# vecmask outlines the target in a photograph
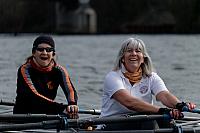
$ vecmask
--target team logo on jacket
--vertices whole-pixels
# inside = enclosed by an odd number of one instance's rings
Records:
[[[148,87],[146,86],[142,86],[139,91],[140,91],[141,94],[145,94],[148,90]]]
[[[54,82],[50,81],[47,83],[48,89],[52,90],[54,88],[53,83]]]

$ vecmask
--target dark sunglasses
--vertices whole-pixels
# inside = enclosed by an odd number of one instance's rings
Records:
[[[54,48],[36,48],[37,51],[42,52],[45,50],[46,52],[50,52],[54,51]]]

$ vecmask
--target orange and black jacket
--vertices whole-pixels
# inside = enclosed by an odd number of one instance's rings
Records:
[[[77,105],[77,100],[78,98],[77,93],[69,77],[67,70],[63,67],[59,65],[54,66],[52,70],[48,72],[43,72],[36,69],[29,63],[25,63],[25,64],[21,66],[18,70],[17,87],[17,95],[15,105],[13,111],[13,113],[18,114],[25,114],[29,113],[38,114],[60,114],[64,111],[65,107],[64,105],[56,102],[54,100],[57,94],[57,91],[58,89],[60,85],[66,97],[68,105]]]

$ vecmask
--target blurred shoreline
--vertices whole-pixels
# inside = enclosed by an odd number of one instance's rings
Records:
[[[186,0],[182,1],[166,0],[129,0],[87,0],[89,3],[84,4],[80,2],[82,0],[45,0],[41,1],[37,0],[32,1],[22,0],[0,0],[0,16],[1,14],[0,23],[0,33],[12,33],[16,35],[20,33],[41,33],[66,35],[67,34],[130,34],[178,34],[200,34],[200,0]]]

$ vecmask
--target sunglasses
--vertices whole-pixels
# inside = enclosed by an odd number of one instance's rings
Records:
[[[36,48],[37,51],[42,52],[45,50],[46,52],[50,52],[54,51],[54,48]]]

